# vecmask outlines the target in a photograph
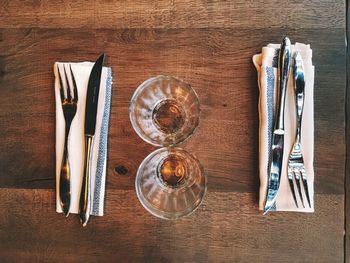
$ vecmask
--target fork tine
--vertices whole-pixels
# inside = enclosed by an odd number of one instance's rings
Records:
[[[305,193],[307,200],[308,203],[310,208],[311,208],[311,204],[309,195],[308,186],[307,180],[307,176],[306,172],[304,168],[302,168],[301,172],[303,184]]]
[[[58,73],[59,77],[60,85],[60,92],[61,102],[63,102],[64,101],[66,97],[65,96],[63,83],[62,78],[61,71],[59,65],[57,64]]]
[[[305,208],[305,207],[302,195],[301,188],[301,183],[300,178],[299,169],[294,169],[294,174],[296,181],[297,187],[301,201],[304,208]]]
[[[72,93],[71,89],[67,74],[65,67],[66,66],[63,66],[66,80],[67,86],[67,99],[70,100],[71,100],[72,96],[71,91]]]
[[[293,177],[293,173],[292,169],[288,167],[288,178],[290,187],[293,197],[296,207],[298,208],[298,205],[295,192],[294,187]]]
[[[70,71],[72,79],[73,87],[73,98],[77,103],[78,99],[78,94],[77,89],[76,82],[72,69],[70,64]]]

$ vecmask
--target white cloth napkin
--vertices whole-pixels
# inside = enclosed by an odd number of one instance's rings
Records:
[[[284,143],[283,164],[280,185],[277,196],[275,208],[272,210],[279,211],[314,212],[314,171],[313,167],[314,151],[314,108],[313,99],[314,77],[314,67],[312,64],[312,51],[309,45],[298,43],[292,46],[292,56],[295,50],[299,51],[303,59],[305,75],[305,95],[304,108],[301,133],[301,142],[305,168],[307,173],[311,208],[308,207],[307,201],[305,195],[303,196],[305,208],[302,207],[297,190],[296,185],[295,188],[299,208],[296,207],[290,188],[287,173],[287,164],[290,152],[295,140],[296,126],[296,115],[293,70],[291,70],[288,83],[285,106],[285,134]],[[263,211],[266,198],[268,179],[268,166],[270,146],[272,137],[273,127],[273,119],[277,101],[276,97],[277,77],[278,52],[281,45],[277,44],[270,44],[262,49],[262,53],[253,56],[253,61],[258,73],[258,84],[260,93],[259,98],[259,117],[260,121],[259,134],[259,174],[260,180],[259,209]]]
[[[63,67],[65,67],[67,73],[70,73],[69,66],[70,64],[76,81],[78,95],[78,102],[77,111],[72,123],[68,140],[68,151],[71,173],[71,196],[70,213],[79,213],[79,202],[83,175],[84,155],[84,132],[85,114],[86,96],[89,77],[94,63],[89,62],[75,63],[61,63],[57,62],[54,64],[55,86],[56,114],[56,211],[60,213],[62,212],[60,204],[59,191],[59,177],[62,159],[65,128],[65,122],[62,108],[59,88],[60,86],[58,67],[60,67],[61,76],[64,80]],[[91,196],[92,204],[91,215],[102,216],[104,212],[104,203],[106,175],[107,145],[112,85],[112,77],[111,68],[103,67],[101,78],[97,116],[96,129],[95,133],[92,153],[91,174]],[[69,83],[73,83],[70,74],[67,74]]]

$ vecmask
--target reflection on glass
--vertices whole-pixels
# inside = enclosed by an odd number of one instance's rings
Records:
[[[175,219],[189,214],[195,210],[200,204],[206,192],[206,178],[201,165],[198,160],[194,158],[191,154],[180,148],[162,148],[153,152],[148,156],[144,160],[139,167],[136,178],[135,183],[137,195],[141,203],[149,212],[158,217],[166,219]]]
[[[200,112],[199,101],[195,91],[184,81],[168,76],[158,76],[147,80],[138,87],[131,100],[130,111],[130,117],[133,128],[142,139],[151,144],[158,146],[169,146],[177,144],[183,141],[190,136],[198,125]]]
[[[147,80],[138,87],[131,100],[130,107],[130,118],[133,128],[142,139],[151,144],[164,147],[155,151],[145,158],[138,170],[135,181],[137,195],[141,203],[149,212],[158,217],[166,219],[175,219],[189,214],[199,206],[206,192],[206,178],[201,165],[197,159],[183,149],[174,147],[193,134],[199,123],[200,107],[198,96],[189,84],[176,78],[168,76],[158,76]]]

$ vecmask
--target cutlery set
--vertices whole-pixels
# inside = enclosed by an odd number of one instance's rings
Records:
[[[275,207],[275,203],[280,183],[283,164],[284,140],[285,130],[284,119],[286,95],[288,83],[288,79],[292,63],[293,63],[294,88],[296,101],[297,128],[295,142],[291,150],[287,166],[288,179],[291,191],[296,207],[299,207],[296,196],[294,184],[296,186],[303,207],[305,207],[303,198],[302,189],[303,188],[309,207],[311,207],[307,179],[307,175],[305,170],[301,146],[301,131],[302,117],[305,94],[305,86],[303,62],[299,52],[295,51],[292,59],[290,38],[284,37],[279,53],[278,66],[279,84],[277,109],[274,122],[274,127],[269,159],[269,167],[268,186],[264,210],[265,214]]]
[[[91,170],[92,148],[96,125],[97,110],[101,77],[102,70],[104,59],[104,53],[97,60],[92,68],[90,75],[87,89],[85,115],[85,124],[84,133],[85,137],[84,166],[83,180],[82,185],[79,204],[79,213],[81,222],[83,226],[87,225],[90,216],[91,206]],[[60,203],[63,213],[67,216],[69,215],[71,192],[71,185],[70,181],[71,177],[71,171],[69,161],[68,141],[71,124],[77,112],[78,98],[77,86],[73,72],[70,66],[67,75],[67,69],[64,64],[61,70],[58,66],[58,72],[60,83],[60,94],[65,123],[65,132],[64,147],[59,182],[59,191]],[[69,82],[68,73],[71,77],[72,83]]]
[[[298,200],[300,198],[301,205],[305,208],[304,196],[306,198],[308,206],[311,207],[306,170],[305,169],[301,144],[301,137],[302,119],[305,95],[305,77],[303,61],[300,52],[296,51],[292,54],[290,38],[285,37],[280,47],[278,59],[278,68],[277,72],[279,80],[277,87],[277,108],[274,118],[274,126],[271,139],[268,168],[268,181],[266,197],[264,205],[264,214],[276,208],[276,201],[281,179],[282,170],[285,170],[283,160],[285,133],[285,104],[290,71],[292,70],[295,97],[296,111],[296,133],[294,143],[289,156],[286,166],[288,180],[292,196],[296,207],[299,208]],[[94,64],[91,70],[87,86],[84,131],[85,143],[84,151],[82,181],[79,200],[79,210],[80,220],[83,226],[87,226],[92,208],[91,193],[91,176],[92,148],[94,141],[101,76],[104,60],[104,54],[102,54]],[[59,174],[59,203],[65,216],[69,215],[71,200],[71,168],[69,160],[69,146],[68,148],[70,129],[71,125],[76,115],[79,98],[77,90],[76,79],[70,65],[63,64],[58,67],[60,97],[65,125],[65,129],[64,143],[61,166]],[[295,189],[296,187],[298,194],[298,198]]]

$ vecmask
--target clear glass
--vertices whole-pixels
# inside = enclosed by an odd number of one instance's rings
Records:
[[[153,152],[145,158],[138,169],[135,182],[136,192],[139,199],[144,208],[155,216],[165,219],[176,219],[189,214],[195,210],[201,203],[206,192],[206,176],[201,165],[197,159],[189,153],[180,148],[164,147]]]
[[[145,141],[156,146],[164,147],[153,152],[143,160],[137,172],[135,183],[137,195],[141,203],[151,214],[164,219],[175,219],[189,214],[195,210],[203,200],[206,190],[206,176],[201,165],[197,159],[183,149],[174,147],[188,138],[193,134],[199,123],[200,107],[198,96],[188,83],[170,76],[158,76],[149,79],[142,83],[136,90],[131,100],[130,107],[130,119],[133,127],[139,136]]]
[[[174,77],[161,75],[148,79],[139,86],[132,97],[129,112],[132,125],[137,134],[145,141],[156,146],[171,146],[182,142],[193,134],[199,123],[200,107],[198,96],[188,83]]]

